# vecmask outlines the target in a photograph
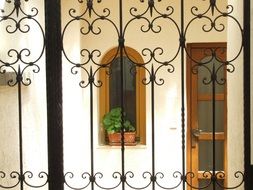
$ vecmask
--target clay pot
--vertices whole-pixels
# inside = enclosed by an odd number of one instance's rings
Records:
[[[136,133],[134,132],[125,132],[124,135],[124,139],[125,145],[129,146],[134,145],[136,145],[135,136],[136,138]],[[113,134],[108,134],[109,143],[110,144],[108,145],[117,146],[121,145],[121,133],[111,133]]]

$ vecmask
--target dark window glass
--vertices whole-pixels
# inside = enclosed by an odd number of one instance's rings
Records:
[[[131,61],[126,57],[123,57],[123,85],[124,107],[124,111],[126,114],[127,119],[131,122],[133,126],[136,126],[136,84],[135,67]],[[110,109],[121,106],[121,100],[120,96],[121,86],[120,82],[121,82],[120,61],[119,57],[114,60],[114,61],[111,66],[111,72],[109,86],[110,92],[109,90],[109,95]]]

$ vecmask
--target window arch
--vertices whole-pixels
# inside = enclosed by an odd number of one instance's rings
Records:
[[[136,129],[136,141],[140,144],[146,144],[146,92],[145,85],[141,82],[145,77],[145,68],[135,67],[135,75],[129,72],[128,74],[132,75],[133,79],[127,79],[126,83],[133,82],[136,83],[131,86],[135,88],[133,93],[130,95],[126,96],[127,90],[123,90],[126,97],[130,98],[131,103],[135,102],[134,103],[135,105],[130,106],[135,109],[134,113],[135,121],[134,121]],[[116,103],[117,105],[117,101],[113,103],[111,102],[113,98],[113,90],[111,86],[113,74],[116,72],[112,71],[111,70],[112,74],[110,76],[106,73],[106,69],[101,69],[99,73],[99,77],[103,84],[99,91],[99,112],[100,124],[103,117]],[[129,47],[125,47],[128,57],[135,62],[140,63],[144,63],[142,56],[134,49]],[[102,59],[102,63],[108,63],[114,58],[118,48],[117,47],[110,50],[104,55]],[[120,58],[120,54],[118,53],[114,61],[112,62],[111,69],[117,69],[117,66],[114,66],[115,63],[119,62]],[[124,53],[123,56],[124,64],[131,64],[131,62]],[[102,127],[102,129],[100,132],[101,139],[106,136],[105,132]],[[134,101],[131,101],[131,95],[132,97],[134,92]],[[102,140],[101,144],[106,144],[106,140]],[[131,68],[125,65],[124,68]],[[125,111],[128,111],[132,108],[130,108]],[[126,87],[130,84],[126,84]],[[114,92],[115,95],[118,92]],[[124,106],[129,107],[129,105]],[[115,81],[115,77],[113,80]],[[129,114],[132,115],[134,114]]]

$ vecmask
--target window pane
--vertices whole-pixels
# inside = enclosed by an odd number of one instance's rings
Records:
[[[136,85],[135,68],[133,64],[128,58],[124,57],[123,62],[124,62],[123,67],[124,78],[123,81],[123,86],[124,106],[125,112],[128,120],[130,120],[133,125],[136,126]],[[120,62],[120,58],[118,58],[112,63],[111,67],[110,84],[110,109],[121,106],[120,92],[121,90],[120,86],[121,86],[120,82],[121,82]]]

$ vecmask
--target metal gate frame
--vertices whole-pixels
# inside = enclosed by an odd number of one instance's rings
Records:
[[[62,93],[61,89],[62,85],[62,79],[61,72],[55,72],[61,70],[62,64],[61,60],[62,58],[61,52],[62,44],[60,36],[61,36],[61,4],[60,0],[45,0],[46,20],[46,60],[47,64],[46,68],[47,76],[47,90],[48,112],[48,142],[49,174],[49,190],[63,190],[63,182],[64,178],[63,173],[63,137],[62,130],[63,132],[62,121]],[[244,137],[245,155],[244,153],[245,161],[245,190],[252,190],[253,186],[252,182],[253,176],[253,167],[250,163],[250,97],[250,27],[250,0],[244,0],[244,37],[243,41],[244,47]],[[180,1],[183,5],[183,0]],[[120,0],[121,4],[122,0]]]
[[[47,115],[48,123],[47,127],[48,135],[48,170],[47,179],[49,190],[63,190],[65,182],[63,152],[63,115],[62,108],[63,104],[62,99],[62,71],[62,56],[63,47],[61,27],[61,0],[45,0],[45,20],[46,74],[47,106]],[[250,51],[251,46],[250,41],[250,12],[250,0],[244,0],[243,42],[244,72],[244,145],[245,149],[244,154],[245,172],[243,176],[245,184],[245,190],[252,190],[253,186],[252,182],[253,176],[253,166],[250,161],[251,137],[251,128],[250,123],[252,119],[250,115],[251,110],[250,93],[250,70],[251,66]],[[25,174],[23,173],[22,152],[22,119],[21,110],[19,110],[19,128],[21,136],[20,139],[20,175],[16,172],[10,177],[15,178],[14,174],[19,177],[17,185],[21,182],[21,190],[23,190],[23,182],[25,182]],[[185,160],[185,111],[184,104],[185,92],[184,75],[181,73],[182,89],[182,159]],[[123,54],[124,40],[122,28],[122,8],[123,0],[119,0],[120,23],[119,36],[119,49],[122,65],[123,59]],[[124,142],[121,143],[122,169],[122,175],[120,175],[120,181],[122,184],[122,190],[125,190],[126,176],[124,166]],[[91,183],[91,189],[94,189],[95,176],[93,172],[93,147],[91,141],[91,172],[89,180]],[[21,109],[21,90],[22,74],[19,69],[16,76],[19,92],[19,109]],[[186,189],[187,178],[185,165],[183,160],[182,167],[181,179],[182,185],[182,190]],[[152,182],[152,189],[155,189],[156,176],[154,166],[154,155],[152,158],[152,174],[150,174],[150,185]],[[180,49],[181,57],[184,57],[185,39],[183,32],[180,35]],[[154,89],[155,75],[153,69],[152,69],[150,76],[152,99],[154,96]],[[181,0],[181,31],[184,31],[184,0]],[[17,13],[20,7],[21,0],[15,0],[14,2]],[[146,0],[149,3],[151,15],[152,15],[152,8],[154,5],[154,0]],[[210,0],[210,4],[214,10],[216,0]],[[211,181],[214,185],[217,179],[214,173],[212,177]],[[0,170],[0,177],[5,179],[5,173]],[[87,5],[92,7],[92,0],[87,0]],[[184,60],[182,59],[181,69],[184,73]],[[94,78],[89,78],[89,84],[93,82]],[[18,61],[21,53],[16,52]],[[19,28],[19,22],[16,22],[16,28]],[[29,20],[33,16],[26,15]],[[35,189],[43,186],[34,186]],[[14,187],[2,187],[6,189]],[[7,2],[12,2],[8,0],[4,0]],[[91,111],[91,120],[93,117]],[[154,153],[154,146],[152,145],[153,151]],[[91,94],[92,92],[92,85],[91,85]],[[154,131],[154,123],[152,127]],[[124,134],[123,129],[122,130],[122,134]]]
[[[62,57],[61,52],[62,48],[61,35],[61,4],[60,0],[45,0],[46,20],[46,65],[47,81],[48,123],[48,149],[49,171],[49,190],[61,190],[64,188],[63,159],[63,137],[62,114],[62,73],[57,71],[61,70],[62,64]],[[253,178],[253,167],[250,163],[250,97],[250,27],[250,0],[244,0],[244,37],[243,41],[244,47],[244,125],[245,167],[245,190],[253,190],[253,185],[251,181]],[[180,1],[183,5],[183,0]],[[121,4],[122,0],[120,0]]]

